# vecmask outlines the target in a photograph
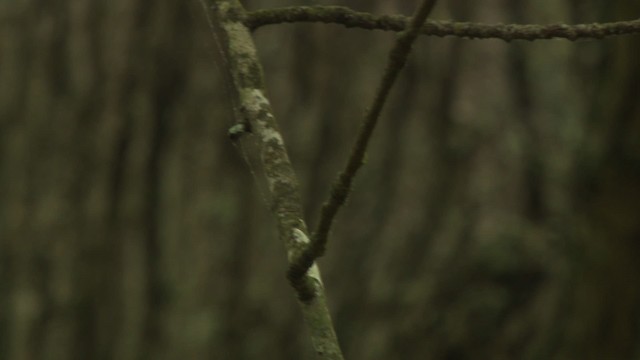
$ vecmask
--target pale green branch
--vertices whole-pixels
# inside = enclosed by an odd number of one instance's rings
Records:
[[[262,68],[259,62],[254,42],[248,29],[243,22],[246,16],[245,10],[238,0],[200,0],[219,47],[224,55],[224,67],[227,72],[236,107],[237,124],[230,131],[230,136],[238,142],[243,132],[250,131],[254,135],[246,137],[245,141],[256,141],[262,161],[260,172],[267,180],[272,201],[271,209],[277,222],[279,237],[285,244],[290,262],[297,257],[308,245],[307,229],[303,217],[298,181],[288,156],[284,141],[277,124],[265,91]],[[315,265],[311,270],[302,275],[301,286],[296,287],[305,323],[310,335],[318,359],[337,360],[343,359],[327,305],[319,270]]]

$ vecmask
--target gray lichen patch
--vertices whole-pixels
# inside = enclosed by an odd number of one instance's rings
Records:
[[[314,261],[314,263],[309,270],[308,269],[307,275],[314,280],[315,284],[314,284],[316,288],[320,287],[324,286],[323,285],[319,269],[316,263]],[[316,293],[318,292],[317,290]]]
[[[284,146],[284,142],[282,137],[280,133],[277,131],[271,128],[264,128],[260,135],[264,143],[268,143],[275,142],[275,145],[282,146]]]
[[[250,112],[252,116],[258,117],[258,114],[260,114],[261,110],[267,110],[267,113],[270,108],[270,104],[266,97],[261,89],[257,88],[248,87],[244,87],[240,89],[240,97],[243,105],[246,111]]]
[[[245,88],[241,90],[241,97],[243,105],[243,111],[248,120],[256,124],[256,134],[266,147],[264,151],[278,151],[284,148],[284,140],[278,130],[274,127],[275,123],[275,119],[271,112],[270,106],[269,102],[260,89]]]
[[[309,239],[303,231],[295,227],[292,231],[292,238],[294,242],[302,244],[307,244],[311,241]]]
[[[237,71],[237,76],[235,80],[239,88],[247,88],[258,89],[263,87],[262,72],[260,67],[252,57],[247,55],[239,55],[235,60],[236,64],[234,65],[238,67],[242,70]]]
[[[297,253],[305,249],[310,243],[310,241],[306,234],[301,230],[297,228],[293,228],[291,238],[293,244],[291,246],[288,254],[290,259],[296,257]],[[316,288],[322,286],[322,282],[318,267],[315,263],[314,263],[307,272],[307,276],[314,280],[315,284],[314,285]]]
[[[244,23],[246,19],[246,13],[243,8],[236,3],[232,2],[224,1],[218,1],[212,5],[212,10],[217,11],[221,14],[221,18],[227,20],[231,22],[240,22]]]
[[[267,174],[267,179],[270,191],[273,193],[280,192],[291,187],[290,179],[282,176],[279,174]],[[283,167],[278,167],[281,168]]]
[[[241,22],[227,22],[223,25],[228,36],[236,40],[228,47],[232,67],[236,69],[233,73],[235,78],[236,84],[241,88],[249,87],[252,88],[262,88],[262,77],[255,46],[248,30]]]

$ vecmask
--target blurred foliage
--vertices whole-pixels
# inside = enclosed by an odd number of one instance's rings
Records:
[[[198,2],[130,0],[26,0],[0,3],[0,294],[0,359],[303,359],[312,357],[294,296],[284,277],[287,262],[265,202],[266,192],[225,134],[233,119],[219,56]],[[327,292],[346,359],[640,359],[639,266],[640,222],[640,124],[638,35],[598,41],[504,42],[421,38],[390,99],[353,193],[337,221],[322,265]],[[394,34],[321,24],[267,26],[254,33],[273,105],[303,188],[307,219],[312,227],[331,182],[341,167],[383,69]],[[432,18],[490,22],[583,22],[624,20],[640,11],[638,1],[476,1],[456,0],[439,3]],[[352,0],[338,3],[374,13],[411,13],[412,3]],[[255,0],[245,2],[249,10],[293,3]],[[330,4],[323,0],[296,4]]]

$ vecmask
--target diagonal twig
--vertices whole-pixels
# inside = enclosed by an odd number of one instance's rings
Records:
[[[561,38],[573,41],[580,39],[598,39],[611,36],[640,33],[640,19],[635,20],[604,23],[578,24],[573,25],[563,24],[491,24],[445,21],[426,21],[420,30],[420,34],[441,37],[452,36],[475,39],[500,39],[505,41],[520,40],[526,40],[530,41],[557,38]],[[374,30],[393,31],[397,32],[406,29],[410,21],[408,17],[400,15],[386,15],[378,16],[368,13],[355,11],[347,7],[341,6],[294,6],[288,7],[261,10],[249,12],[245,24],[253,30],[266,25],[283,23],[314,22],[339,24],[349,28],[353,27]]]
[[[344,203],[351,189],[353,180],[358,171],[363,164],[363,159],[369,142],[389,93],[398,75],[404,66],[415,40],[418,36],[421,28],[437,0],[424,0],[417,9],[406,30],[400,33],[389,55],[387,65],[371,106],[367,112],[359,130],[357,137],[346,165],[332,186],[330,197],[322,206],[319,222],[309,245],[296,261],[292,262],[289,268],[288,277],[292,284],[298,284],[317,258],[324,254],[329,232],[336,215],[339,210]]]

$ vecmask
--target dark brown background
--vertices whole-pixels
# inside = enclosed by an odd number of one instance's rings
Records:
[[[225,136],[233,122],[215,45],[197,0],[26,0],[0,2],[0,359],[307,359],[312,353],[294,296],[285,279],[285,256],[264,201],[265,189],[257,188],[241,155]],[[388,103],[355,189],[338,221],[321,265],[337,331],[347,359],[640,359],[640,165],[639,36],[626,36],[602,41],[564,41],[514,42],[421,38]],[[258,30],[255,37],[264,66],[269,93],[302,185],[308,223],[313,225],[330,183],[344,162],[359,122],[372,97],[395,35],[334,25],[277,25]],[[432,18],[490,22],[582,22],[628,20],[640,14],[640,3],[631,0],[501,1],[441,0]],[[337,3],[377,14],[411,13],[414,3],[354,0]],[[287,1],[246,1],[249,9],[293,4]]]

